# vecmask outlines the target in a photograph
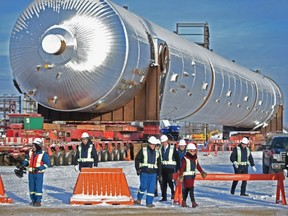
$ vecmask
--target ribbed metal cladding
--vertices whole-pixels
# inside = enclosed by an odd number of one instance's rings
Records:
[[[210,123],[230,126],[252,128],[264,126],[276,115],[279,105],[283,105],[283,95],[277,84],[269,78],[249,70],[191,42],[140,17],[123,8],[105,0],[35,0],[22,14],[16,22],[11,36],[10,47],[11,63],[15,78],[21,89],[42,105],[51,109],[66,111],[84,111],[101,113],[115,110],[131,101],[143,86],[152,60],[151,38],[157,39],[155,46],[166,45],[169,52],[166,74],[161,82],[161,100],[160,115],[161,119],[199,123]]]

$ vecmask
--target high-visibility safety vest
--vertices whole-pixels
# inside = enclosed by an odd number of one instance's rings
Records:
[[[251,164],[249,162],[249,157],[251,153],[249,148],[246,148],[247,154],[247,161],[241,161],[242,154],[241,153],[241,149],[238,145],[237,150],[237,162],[238,164],[243,166]]]
[[[91,154],[93,146],[93,144],[90,144],[88,149],[87,156],[86,158],[82,158],[81,155],[82,148],[80,144],[78,148],[79,152],[79,157],[78,162],[94,162],[94,158],[91,158]]]
[[[170,145],[169,148],[168,147],[166,151],[168,151],[169,149],[168,160],[166,160],[163,158],[163,154],[162,157],[162,164],[165,165],[176,165],[176,161],[174,159],[173,161],[174,146]]]
[[[29,172],[33,172],[34,170],[34,168],[38,167],[38,168],[44,164],[42,160],[44,153],[44,152],[41,153],[36,155],[36,157],[34,157],[34,153],[31,149],[29,152]],[[45,169],[41,171],[39,169],[38,173],[44,173],[45,171]]]
[[[143,163],[140,163],[140,167],[147,167],[152,169],[156,169],[158,168],[157,163],[157,159],[160,155],[159,151],[157,150],[155,150],[156,154],[154,164],[148,162],[148,151],[147,147],[143,147],[142,151],[143,153],[144,158]]]
[[[196,172],[195,171],[197,166],[198,160],[195,160],[195,163],[187,158],[187,157],[184,156],[184,158],[186,162],[186,167],[184,173],[183,171],[183,176],[195,176],[196,174]]]

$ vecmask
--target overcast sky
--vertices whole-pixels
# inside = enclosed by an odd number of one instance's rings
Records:
[[[168,0],[114,0],[113,2],[122,6],[127,5],[131,11],[169,30],[174,31],[177,22],[208,22],[210,31],[210,49],[227,59],[234,60],[239,64],[249,69],[260,70],[262,74],[272,78],[280,87],[283,92],[285,99],[284,112],[284,121],[287,128],[288,124],[288,81],[287,77],[288,63],[287,55],[288,45],[288,0],[199,0],[180,0],[176,1]],[[18,93],[12,83],[12,74],[9,62],[9,41],[11,32],[15,22],[20,14],[32,0],[0,0],[0,94],[9,93]]]

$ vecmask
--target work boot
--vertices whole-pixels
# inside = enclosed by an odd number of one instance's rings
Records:
[[[40,207],[41,206],[41,202],[35,202],[34,205],[36,207]]]
[[[189,207],[186,202],[187,201],[182,201],[182,207]]]
[[[155,207],[155,205],[153,204],[149,204],[145,206],[149,208]]]
[[[233,196],[235,192],[235,189],[232,189],[232,187],[230,192]]]
[[[198,206],[198,204],[194,201],[192,201],[192,208],[194,208]]]
[[[158,192],[159,191],[155,190],[154,195],[154,197],[158,197]]]
[[[241,193],[240,196],[249,196],[249,195],[245,193]]]
[[[35,202],[30,202],[29,204],[30,206],[34,206],[35,204]]]
[[[167,198],[163,198],[159,201],[162,202],[167,201]]]
[[[141,205],[141,200],[134,200],[134,205]]]

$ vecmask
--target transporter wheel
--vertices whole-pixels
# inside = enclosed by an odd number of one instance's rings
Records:
[[[5,154],[3,158],[3,165],[6,166],[10,166],[11,164],[10,155],[6,154]]]
[[[0,166],[3,166],[4,155],[2,154],[0,154]]]
[[[120,159],[120,151],[119,150],[115,150],[112,152],[114,155],[114,161],[119,161]]]
[[[71,151],[68,151],[65,155],[64,161],[64,165],[72,165],[73,161],[73,155]]]
[[[105,150],[102,151],[101,160],[102,162],[106,162],[108,159],[108,152]]]
[[[102,160],[102,155],[101,151],[99,151],[97,152],[98,158],[98,162],[101,162]]]
[[[114,161],[114,155],[115,157],[114,153],[114,149],[111,153],[107,152],[108,154],[107,162],[108,161]]]
[[[121,150],[119,151],[120,157],[120,161],[123,161],[125,159],[126,155],[125,150]]]
[[[50,157],[50,165],[52,168],[55,164],[55,156],[54,151],[53,153]]]
[[[56,166],[60,166],[63,165],[64,161],[65,154],[63,152],[59,152],[56,157],[55,164]]]

